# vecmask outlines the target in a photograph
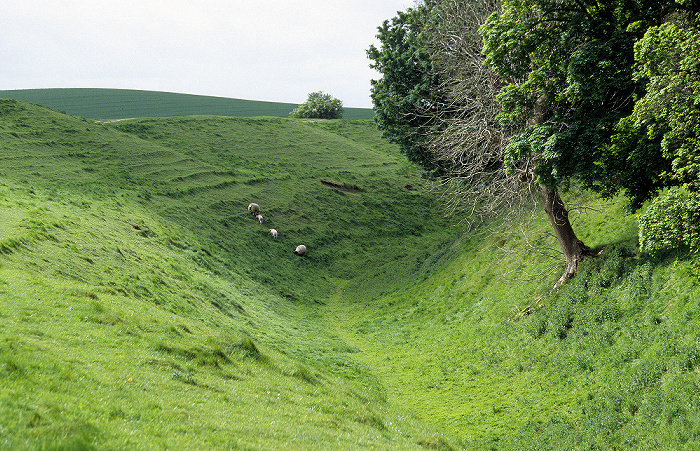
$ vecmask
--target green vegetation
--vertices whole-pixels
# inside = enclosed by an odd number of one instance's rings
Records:
[[[685,249],[697,254],[700,250],[700,221],[698,217],[700,213],[700,194],[696,192],[689,192],[683,188],[677,188],[668,191],[655,199],[639,219],[639,229],[640,249],[653,255],[666,252],[670,249]]]
[[[374,301],[363,301],[361,294],[338,309],[345,309],[350,342],[362,350],[357,356],[378,374],[387,387],[389,402],[419,415],[454,439],[462,449],[694,449],[700,442],[697,432],[700,379],[698,371],[698,314],[700,310],[700,269],[696,262],[674,256],[654,260],[636,253],[634,218],[621,219],[623,208],[618,204],[580,218],[577,225],[595,245],[606,244],[606,251],[598,258],[584,261],[576,277],[554,294],[538,275],[548,269],[546,261],[527,254],[519,238],[505,235],[469,239],[455,244],[458,256],[425,280]],[[548,225],[540,220],[526,230],[530,237],[542,236]],[[602,220],[614,222],[601,231]],[[523,268],[531,272],[529,279],[522,276]],[[593,241],[601,232],[606,236],[600,241]]]
[[[300,105],[290,113],[290,117],[297,118],[337,119],[342,119],[344,111],[342,101],[318,90],[309,94],[306,102]]]
[[[436,169],[436,162],[426,145],[431,124],[429,113],[431,105],[445,105],[444,95],[440,91],[441,79],[438,75],[434,61],[422,38],[422,34],[431,11],[436,2],[427,0],[404,12],[399,10],[396,17],[385,21],[378,29],[377,37],[382,45],[378,48],[372,44],[367,51],[367,56],[372,62],[369,66],[383,75],[379,79],[371,81],[371,95],[376,112],[375,119],[385,138],[399,145],[400,149],[410,161],[420,165],[426,170],[431,171]]]
[[[666,189],[688,188],[693,195],[685,197],[684,213],[668,210],[668,215],[685,217],[673,234],[686,236],[651,245],[688,244],[698,232],[696,194],[700,185],[700,131],[697,106],[700,63],[698,28],[700,13],[697,2],[664,0],[594,2],[580,1],[567,6],[556,0],[477,0],[424,1],[379,27],[380,50],[371,47],[368,53],[383,78],[372,83],[377,124],[387,137],[400,144],[409,158],[436,172],[474,217],[505,216],[519,221],[532,203],[532,193],[538,193],[567,263],[555,287],[561,286],[575,275],[580,262],[597,254],[570,224],[568,208],[560,196],[573,186],[582,187],[609,199],[625,193],[633,213]],[[658,232],[646,236],[646,241],[658,239]],[[406,104],[394,100],[405,92]],[[663,218],[663,212],[645,218]],[[661,229],[668,221],[656,223]]]
[[[0,90],[0,98],[8,98],[41,105],[76,116],[105,120],[110,120],[141,117],[164,117],[194,115],[208,115],[242,117],[256,117],[260,116],[287,117],[297,104],[238,99],[164,92],[118,89],[84,88],[55,88],[48,89]],[[344,108],[344,119],[372,119],[374,112],[369,108]]]
[[[313,448],[320,442],[341,448],[418,449],[420,442],[444,441],[436,431],[388,405],[382,383],[352,357],[358,350],[346,344],[326,320],[323,303],[356,273],[407,271],[407,278],[426,271],[416,261],[450,238],[446,220],[433,219],[428,195],[404,187],[417,181],[417,172],[379,138],[370,121],[308,123],[286,119],[253,119],[194,117],[125,121],[109,126],[9,100],[0,104],[1,173],[0,178],[0,211],[3,219],[0,240],[0,449],[146,448],[221,449]],[[252,199],[262,206],[266,225],[257,224],[245,209]],[[306,258],[294,257],[292,250],[302,240],[311,250]],[[266,226],[280,230],[279,240],[272,240]]]
[[[626,216],[623,199],[604,204],[574,190],[565,200],[582,205],[570,215],[582,239],[604,253],[581,264],[578,276],[556,293],[549,289],[561,264],[527,249],[554,246],[546,218],[532,220],[513,233],[467,233],[422,186],[419,172],[366,121],[305,121],[277,118],[234,118],[203,116],[139,119],[103,124],[10,100],[0,104],[0,449],[540,449],[693,449],[700,443],[696,428],[700,417],[700,343],[697,332],[700,309],[700,267],[686,252],[666,250],[652,255],[638,253],[636,216]],[[245,210],[251,200],[261,205],[265,223],[260,226]],[[302,259],[291,252],[302,241],[310,249]],[[268,226],[280,231],[277,241],[268,234]]]

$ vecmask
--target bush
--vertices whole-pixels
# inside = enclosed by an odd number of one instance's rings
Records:
[[[342,101],[320,91],[310,93],[306,102],[302,104],[291,112],[290,116],[294,118],[307,118],[330,119],[338,119],[342,118],[343,112]]]
[[[673,188],[653,201],[648,209],[639,219],[639,237],[640,249],[652,255],[659,254],[662,250],[687,249],[695,253],[700,250],[700,193],[690,192],[684,188]]]

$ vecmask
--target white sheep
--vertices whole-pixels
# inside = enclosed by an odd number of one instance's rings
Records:
[[[261,225],[263,222],[263,216],[261,214],[257,214],[255,217]]]
[[[298,245],[294,251],[294,253],[297,255],[302,256],[306,253],[307,249],[305,245]]]
[[[270,228],[272,229],[269,229],[270,234],[271,234],[274,239],[277,239],[278,235],[278,233],[276,229]]]
[[[260,212],[260,208],[258,204],[254,203],[250,203],[248,207],[248,211],[254,216],[258,215]]]

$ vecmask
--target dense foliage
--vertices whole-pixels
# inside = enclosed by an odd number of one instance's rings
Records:
[[[570,4],[553,1],[529,0],[525,1],[505,1],[501,13],[492,15],[482,30],[486,60],[506,83],[499,96],[503,107],[500,122],[504,125],[531,122],[535,105],[540,106],[543,116],[539,122],[513,137],[506,151],[506,159],[513,162],[531,157],[535,163],[534,171],[538,181],[551,188],[561,187],[574,179],[582,181],[585,185],[610,195],[626,187],[636,207],[659,188],[657,176],[663,165],[656,148],[641,147],[644,151],[636,151],[637,141],[633,141],[623,154],[606,152],[617,123],[632,112],[635,97],[643,93],[644,84],[633,77],[635,44],[649,27],[656,25],[677,6],[673,1],[630,2],[622,0],[601,3],[585,1]],[[623,172],[634,176],[612,178],[602,169],[612,166],[619,167],[622,161],[624,165]],[[625,182],[632,183],[634,187],[624,186]]]
[[[505,0],[480,29],[485,62],[500,78],[498,121],[507,146],[500,153],[505,169],[552,192],[566,189],[575,182],[609,199],[621,192],[627,196],[633,211],[667,187],[683,186],[696,193],[700,184],[700,107],[700,39],[697,1],[630,0],[561,2],[556,0]],[[439,26],[446,21],[447,5],[462,10],[462,18],[487,5],[484,0],[469,2],[426,2],[386,22],[380,28],[381,49],[370,48],[369,55],[384,78],[372,83],[377,122],[388,138],[399,143],[409,159],[428,169],[451,167],[444,157],[452,158],[454,165],[488,175],[490,168],[464,165],[464,161],[479,161],[476,155],[458,151],[471,143],[459,140],[461,123],[441,127],[445,116],[453,117],[455,101],[493,95],[486,89],[468,88],[467,83],[489,83],[472,77],[473,66],[458,64],[463,57],[456,48],[471,35],[473,24],[452,20],[448,34]],[[454,55],[436,54],[436,40],[448,41],[439,43]],[[460,93],[447,95],[446,87],[460,85]],[[472,125],[464,123],[462,137],[467,136]],[[460,116],[469,117],[474,111],[464,108]],[[490,189],[473,188],[464,190],[464,194]],[[488,149],[488,162],[499,150]],[[459,180],[473,180],[470,175],[458,174]],[[440,137],[428,144],[429,135]],[[483,97],[482,104],[488,104],[492,99]]]
[[[291,112],[290,116],[294,118],[307,118],[330,119],[340,119],[343,115],[343,110],[342,101],[318,90],[309,94],[306,102],[302,104]]]
[[[698,118],[699,72],[700,57],[695,5],[690,2],[658,1],[631,2],[621,0],[606,3],[586,2],[566,5],[553,1],[504,2],[502,13],[493,15],[483,29],[487,61],[507,83],[499,96],[503,106],[501,120],[504,125],[531,120],[534,105],[541,102],[544,111],[542,121],[514,136],[506,150],[506,160],[535,159],[535,175],[545,186],[558,187],[576,180],[608,197],[622,190],[630,200],[632,209],[637,209],[664,187],[685,184],[695,191],[698,186]],[[651,246],[652,234],[642,240]]]
[[[654,168],[655,160],[649,159],[646,164],[650,169],[655,171],[658,183],[671,187],[670,191],[653,200],[649,208],[640,218],[639,236],[641,250],[656,254],[665,249],[688,249],[694,252],[700,250],[700,146],[700,35],[698,28],[700,15],[681,12],[672,16],[670,20],[662,25],[649,28],[642,39],[635,44],[636,71],[634,75],[635,79],[646,83],[646,92],[636,103],[632,114],[621,122],[611,148],[622,147],[631,142],[631,153],[640,153],[650,148],[657,161],[661,158],[665,163]]]
[[[674,187],[667,192],[654,199],[647,210],[639,218],[639,239],[640,249],[653,255],[659,254],[665,250],[674,249],[689,250],[696,253],[700,250],[700,195],[696,192],[690,192],[682,187]]]
[[[385,21],[378,29],[377,37],[381,43],[379,48],[373,45],[367,50],[367,56],[374,62],[369,66],[381,73],[382,77],[371,81],[371,95],[375,108],[375,120],[384,137],[397,144],[410,161],[419,165],[429,171],[437,170],[436,163],[427,146],[428,133],[431,127],[429,111],[445,105],[440,89],[441,81],[435,70],[435,62],[431,54],[426,50],[423,34],[432,9],[436,2],[427,1],[415,8],[409,8],[406,12],[399,11],[396,17]]]
[[[700,189],[700,29],[700,14],[696,15],[682,15],[675,20],[649,29],[642,40],[635,45],[635,53],[638,64],[634,79],[646,81],[646,94],[635,104],[633,116],[636,126],[644,129],[651,140],[660,140],[663,156],[672,163],[671,171],[663,176],[670,182],[688,184],[693,190]]]

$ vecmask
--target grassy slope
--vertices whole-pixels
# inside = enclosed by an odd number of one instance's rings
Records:
[[[402,187],[417,176],[388,145],[382,144],[368,122],[316,125],[290,120],[192,117],[119,123],[117,127],[135,134],[29,105],[4,100],[0,105],[0,196],[3,225],[0,237],[0,425],[0,448],[243,448],[256,449],[313,447],[411,449],[442,440],[436,432],[386,404],[384,387],[352,357],[358,350],[341,340],[325,320],[321,304],[336,285],[364,266],[402,266],[416,257],[404,247],[415,245],[427,252],[438,242],[449,239],[439,223],[422,225],[427,196]],[[264,227],[251,219],[245,208],[252,199],[260,203],[267,219]],[[376,255],[349,245],[365,239],[387,242]],[[399,218],[413,205],[415,229],[398,228]],[[302,238],[311,251],[301,259],[290,252]],[[364,229],[376,220],[378,206],[385,208],[377,234]],[[344,192],[321,184],[320,178],[356,188]],[[267,232],[267,226],[277,227],[281,235],[275,242]]]
[[[546,272],[551,267],[545,258],[522,246],[522,235],[481,237],[456,242],[458,257],[417,285],[408,286],[378,300],[365,303],[361,291],[347,294],[355,302],[334,303],[346,339],[362,350],[357,358],[373,370],[388,389],[388,401],[435,425],[465,449],[696,449],[700,444],[700,336],[698,332],[700,307],[700,266],[682,256],[669,255],[659,261],[636,255],[636,219],[625,216],[621,201],[580,217],[576,226],[585,242],[606,251],[597,259],[584,262],[576,278],[556,294],[547,290],[555,275],[544,282],[539,278],[527,280],[526,273]],[[544,220],[531,223],[525,232],[533,242],[548,231]],[[532,306],[531,315],[520,315],[527,306]]]
[[[583,264],[579,276],[557,294],[547,292],[552,280],[525,276],[553,269],[550,260],[522,246],[521,235],[465,236],[437,213],[429,195],[403,187],[415,183],[418,174],[361,122],[304,122],[275,119],[230,119],[199,117],[128,121],[107,127],[30,107],[19,112],[14,105],[3,117],[2,195],[5,224],[0,235],[1,338],[3,391],[0,438],[4,445],[31,446],[32,440],[111,447],[146,447],[150,436],[157,437],[155,448],[188,446],[268,448],[278,446],[348,449],[462,448],[467,449],[692,449],[698,446],[700,417],[700,343],[697,332],[700,271],[695,261],[672,255],[653,261],[636,254],[636,224],[618,202],[590,210],[575,223],[587,245],[607,248],[600,258]],[[260,201],[267,223],[281,230],[276,242],[243,211],[250,200]],[[547,227],[544,217],[527,225],[523,231],[539,246]],[[290,250],[302,239],[311,249],[307,259],[289,258]],[[349,188],[344,192],[320,184],[321,179]],[[518,319],[518,313],[530,304],[533,312]]]
[[[141,117],[162,117],[192,115],[209,115],[243,117],[269,116],[286,117],[298,104],[245,100],[239,99],[164,92],[120,89],[84,88],[54,88],[47,89],[0,90],[0,98],[8,98],[42,105],[77,116],[106,120]],[[345,119],[371,119],[374,115],[372,109],[358,108],[344,108]]]

